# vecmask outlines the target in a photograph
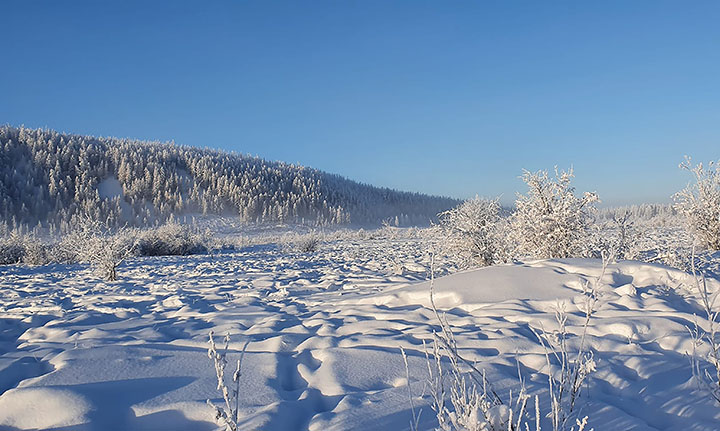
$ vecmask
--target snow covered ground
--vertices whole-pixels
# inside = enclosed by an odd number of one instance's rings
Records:
[[[357,239],[323,244],[318,252],[302,254],[268,244],[210,256],[135,258],[119,268],[119,282],[99,281],[84,265],[0,266],[0,429],[87,430],[217,430],[209,400],[220,403],[213,365],[207,354],[209,331],[231,335],[231,364],[248,342],[240,388],[240,430],[408,430],[411,417],[401,346],[407,351],[415,405],[422,408],[421,429],[434,427],[425,384],[428,375],[423,343],[439,325],[429,305],[429,254],[422,242],[403,238],[392,240]],[[580,403],[594,430],[720,430],[720,406],[694,385],[687,353],[693,350],[688,328],[702,316],[688,274],[658,265],[625,262],[609,266],[600,283],[600,302],[589,328],[589,342],[598,364]],[[555,329],[554,308],[563,302],[569,314],[569,332],[579,334],[583,317],[578,310],[584,283],[602,275],[601,264],[593,259],[531,262],[460,272],[437,278],[435,285],[437,307],[446,312],[462,354],[483,369],[502,398],[519,389],[518,364],[531,394],[539,394],[546,411],[547,372],[544,351],[532,329]]]

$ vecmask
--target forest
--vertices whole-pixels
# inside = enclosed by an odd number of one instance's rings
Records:
[[[316,226],[345,225],[378,225],[385,220],[395,225],[426,225],[440,212],[457,205],[459,200],[376,187],[310,168],[238,154],[165,143],[65,134],[50,130],[3,126],[0,130],[0,219],[12,226],[43,226],[55,231],[69,231],[78,217],[88,217],[111,226],[153,226],[174,218],[196,215],[213,215],[234,216],[247,223],[292,223]]]

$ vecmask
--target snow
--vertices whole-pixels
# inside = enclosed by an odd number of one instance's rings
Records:
[[[113,176],[109,176],[98,183],[97,188],[99,197],[103,199],[124,198],[123,190],[121,184],[117,178]]]
[[[135,258],[119,268],[118,282],[100,281],[83,265],[0,266],[0,429],[139,430],[218,430],[207,399],[220,403],[213,366],[207,354],[209,330],[231,336],[229,359],[232,364],[248,341],[240,384],[240,429],[290,430],[408,429],[411,417],[401,346],[409,355],[410,383],[418,406],[422,407],[421,429],[432,429],[432,413],[422,393],[427,373],[423,344],[439,326],[430,307],[430,257],[422,243],[401,239],[339,241],[322,245],[317,253],[299,253],[268,245],[207,256]],[[553,312],[560,302],[569,312],[568,330],[575,335],[581,331],[583,286],[599,278],[600,303],[587,333],[598,366],[581,398],[582,410],[595,430],[716,430],[720,421],[720,407],[694,385],[687,353],[693,349],[687,328],[703,321],[688,274],[663,266],[628,261],[610,265],[603,275],[602,265],[595,260],[572,259],[535,261],[446,274],[441,267],[433,286],[436,305],[447,317],[463,355],[485,371],[503,398],[518,387],[517,362],[531,394],[538,394],[546,411],[547,369],[544,352],[532,330],[556,328]],[[710,281],[711,291],[719,288],[717,281]]]

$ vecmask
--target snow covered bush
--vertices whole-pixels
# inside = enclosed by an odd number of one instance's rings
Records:
[[[614,260],[619,259],[623,260],[632,259],[636,259],[639,253],[637,246],[638,238],[639,234],[631,215],[628,211],[624,213],[614,216],[612,220],[612,226],[616,233],[609,255]]]
[[[305,253],[313,253],[318,250],[323,239],[323,235],[315,231],[311,231],[306,233],[300,233],[293,231],[285,234],[278,238],[271,238],[266,241],[269,242],[277,242],[284,251],[290,253],[294,252]]]
[[[458,257],[462,266],[487,266],[504,262],[508,259],[508,252],[506,238],[506,225],[500,214],[501,208],[498,199],[485,199],[477,197],[467,200],[457,207],[439,214],[439,226],[442,237],[441,243],[442,247],[448,254]]]
[[[203,253],[207,252],[208,247],[204,244],[208,241],[202,235],[192,230],[189,226],[172,221],[156,228],[147,230],[142,233],[138,241],[138,251],[141,256],[149,256],[186,255]]]
[[[50,263],[50,256],[52,248],[52,244],[47,244],[35,235],[28,235],[24,237],[24,252],[22,262],[29,265],[44,265]]]
[[[295,241],[295,247],[299,252],[306,253],[312,253],[318,250],[321,241],[320,236],[316,233],[312,232],[301,236]]]
[[[13,231],[0,238],[0,264],[9,264],[22,263],[32,265],[43,265],[50,262],[50,254],[51,244],[48,244],[34,234],[22,233],[19,231]]]
[[[555,167],[555,178],[551,179],[546,171],[531,172],[524,171],[522,178],[529,188],[527,195],[518,195],[515,212],[511,216],[511,234],[518,254],[538,258],[555,258],[578,257],[586,254],[588,235],[592,219],[591,215],[598,197],[595,193],[585,192],[582,197],[575,196],[575,190],[571,183],[574,171],[559,171]]]
[[[137,244],[136,234],[132,229],[123,228],[111,231],[99,222],[89,219],[83,219],[73,231],[61,240],[60,248],[67,260],[83,263],[90,263],[100,276],[110,281],[117,280],[117,269],[120,264],[136,252]]]
[[[720,165],[713,162],[708,163],[706,167],[701,163],[693,167],[690,157],[686,157],[685,161],[680,164],[681,168],[690,172],[694,178],[694,182],[674,195],[675,207],[680,214],[684,216],[689,229],[695,236],[699,244],[712,250],[720,250]]]
[[[640,258],[642,250],[640,246],[640,230],[636,227],[635,218],[629,211],[619,211],[606,221],[599,220],[591,230],[591,234],[592,238],[588,241],[591,257],[598,258],[605,256],[612,261],[623,260],[634,260]]]
[[[12,233],[5,237],[0,238],[0,264],[5,265],[19,263],[23,260],[24,253],[25,255],[24,243],[19,235]]]

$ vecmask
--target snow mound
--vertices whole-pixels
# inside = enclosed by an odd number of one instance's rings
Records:
[[[689,286],[692,282],[690,276],[684,272],[660,265],[629,261],[610,265],[603,270],[601,262],[591,259],[568,259],[564,260],[543,260],[520,264],[488,267],[466,271],[435,279],[433,285],[435,306],[442,309],[457,308],[468,311],[489,304],[507,301],[547,301],[570,300],[582,294],[587,286],[596,284],[600,290],[621,295],[636,294],[638,288],[667,286],[683,283]],[[407,305],[419,305],[430,308],[431,281],[388,289],[381,293],[361,299],[359,303],[397,307]]]
[[[573,286],[579,286],[582,280],[579,275],[553,268],[521,265],[489,267],[467,271],[436,279],[433,284],[435,305],[439,308],[458,308],[469,310],[485,304],[511,300],[552,300],[571,297],[580,293]],[[415,305],[430,306],[430,281],[406,286],[390,289],[378,295],[361,300],[360,302],[395,307],[406,305]]]
[[[113,199],[117,197],[124,198],[123,189],[121,184],[117,178],[113,176],[111,176],[104,179],[98,183],[97,188],[98,194],[101,199]]]
[[[29,387],[9,390],[0,397],[0,425],[23,429],[44,429],[52,427],[66,427],[86,423],[88,419],[88,414],[92,409],[92,404],[84,397],[70,390],[47,387]]]

